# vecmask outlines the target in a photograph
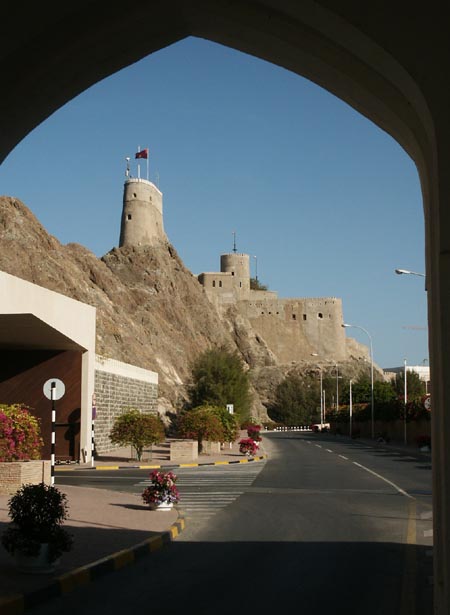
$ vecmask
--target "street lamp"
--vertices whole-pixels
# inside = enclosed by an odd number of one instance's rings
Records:
[[[426,277],[424,273],[416,272],[404,269],[397,269],[399,268],[395,269],[395,273],[400,275],[403,274],[407,274],[416,275],[422,277]]]
[[[323,421],[324,413],[324,409],[323,388],[323,379],[322,368],[319,366],[316,367],[319,369],[320,377],[320,409],[321,425],[321,429],[323,428],[323,424],[324,420]],[[316,353],[311,353],[311,356],[318,356],[318,354]]]
[[[257,262],[257,257],[255,254],[253,257],[255,260],[255,278],[256,282],[258,281],[258,277]]]
[[[370,343],[371,370],[371,436],[374,440],[374,387],[373,364],[373,351],[372,338],[368,331],[364,328],[360,326],[351,324],[344,323],[341,327],[347,328],[351,327],[360,329],[365,332],[369,339]]]

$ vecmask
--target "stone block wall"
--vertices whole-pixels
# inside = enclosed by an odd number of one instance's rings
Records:
[[[95,406],[96,410],[95,427],[95,446],[96,454],[103,454],[113,451],[117,446],[112,444],[109,438],[109,434],[116,418],[130,408],[136,408],[147,414],[157,413],[158,385],[158,374],[154,372],[114,360],[97,356],[95,367]]]
[[[22,485],[29,484],[38,484],[42,482],[50,485],[51,479],[51,464],[50,460],[34,460],[30,461],[6,462],[0,463],[0,494],[11,494],[16,492]]]

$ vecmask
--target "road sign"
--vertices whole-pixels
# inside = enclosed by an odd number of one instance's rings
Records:
[[[230,414],[234,414],[234,404],[227,404],[226,406],[227,410]]]
[[[429,396],[425,398],[424,402],[424,406],[426,410],[430,411],[431,409],[431,397],[429,394]]]
[[[65,392],[65,387],[64,383],[60,380],[56,378],[51,378],[44,383],[43,390],[44,394],[48,399],[59,400],[64,396]],[[52,388],[53,390],[53,396],[52,393]]]

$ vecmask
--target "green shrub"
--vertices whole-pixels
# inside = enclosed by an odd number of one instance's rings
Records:
[[[14,404],[10,405],[0,404],[0,462],[8,462],[26,460],[39,459],[43,442],[40,433],[40,423],[38,419],[32,415],[26,406],[19,404]]]
[[[203,442],[206,440],[217,442],[221,442],[225,441],[225,435],[223,426],[220,419],[213,411],[213,407],[205,405],[192,409],[184,411],[178,418],[177,427],[178,435],[185,438],[197,439],[199,453],[203,452]]]
[[[159,416],[148,414],[142,414],[138,409],[130,409],[117,418],[110,433],[111,443],[123,446],[130,445],[135,449],[138,460],[141,460],[143,449],[146,446],[164,441],[165,437],[164,425]]]

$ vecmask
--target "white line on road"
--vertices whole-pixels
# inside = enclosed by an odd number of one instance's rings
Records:
[[[389,484],[393,487],[400,493],[406,497],[410,498],[410,499],[414,500],[415,498],[409,494],[393,482],[391,481],[379,474],[357,462],[353,461],[352,463],[357,466],[361,468],[375,476],[381,480]]]
[[[431,511],[427,511],[422,513],[421,513],[420,517],[422,518],[420,519],[432,519],[433,515],[433,512]]]
[[[334,452],[330,449],[325,449],[327,452],[332,453]]]
[[[347,457],[343,455],[339,455],[339,457],[345,460],[346,460],[350,459],[348,458]]]
[[[318,444],[314,445],[319,448],[322,448],[322,446]]]

